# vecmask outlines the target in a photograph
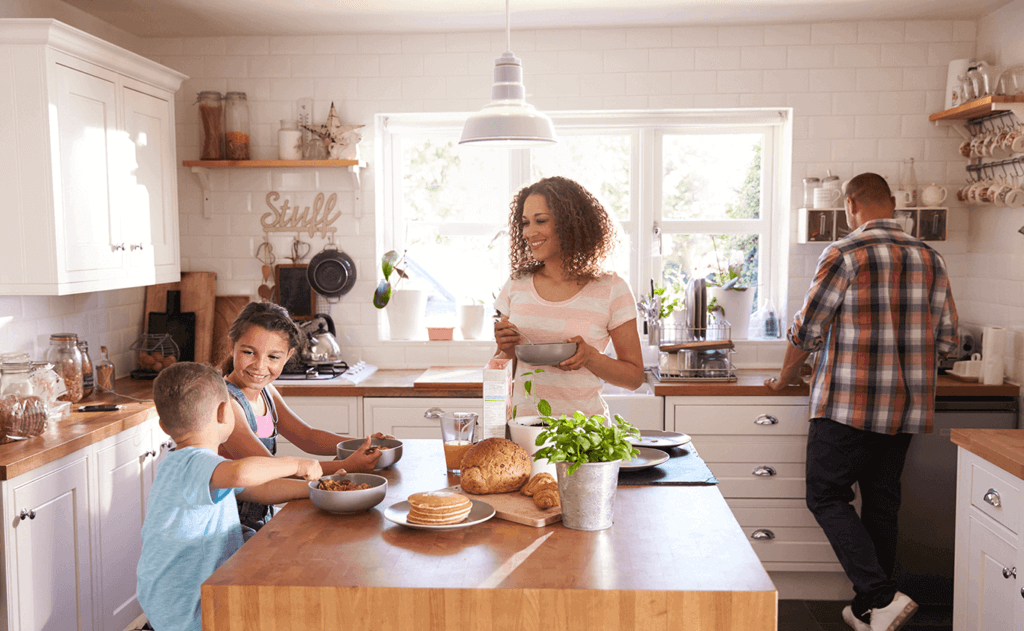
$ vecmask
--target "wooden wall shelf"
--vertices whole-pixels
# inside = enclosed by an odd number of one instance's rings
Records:
[[[1016,114],[1018,109],[1024,110],[1024,95],[994,95],[980,98],[951,109],[929,115],[929,120],[933,122],[946,121],[962,121],[980,117],[997,111],[1010,110]]]
[[[218,168],[320,168],[343,167],[365,167],[365,164],[357,160],[335,160],[325,159],[323,160],[254,160],[240,161],[218,160],[188,160],[182,162],[184,167]]]

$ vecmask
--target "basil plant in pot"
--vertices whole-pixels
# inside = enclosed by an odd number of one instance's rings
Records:
[[[422,337],[427,291],[420,289],[404,289],[398,287],[408,276],[401,266],[407,257],[404,251],[400,258],[396,251],[391,250],[381,258],[381,267],[384,278],[380,282],[373,295],[373,305],[378,309],[387,309],[390,332],[390,338],[396,340],[405,340]],[[393,288],[390,279],[393,272],[398,279]]]

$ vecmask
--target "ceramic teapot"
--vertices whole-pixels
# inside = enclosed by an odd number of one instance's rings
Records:
[[[938,186],[933,183],[922,190],[922,201],[925,207],[935,207],[940,205],[947,199],[947,191],[945,188]]]

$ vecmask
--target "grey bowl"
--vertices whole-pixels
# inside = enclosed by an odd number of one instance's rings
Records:
[[[389,448],[383,451],[373,470],[380,470],[391,466],[399,461],[402,455],[402,442],[394,439],[378,438],[371,438],[371,445],[375,445],[387,447]],[[338,458],[343,460],[353,454],[363,443],[366,439],[350,439],[337,444],[337,454]]]
[[[540,344],[516,345],[516,355],[519,360],[534,365],[556,365],[574,355],[577,349],[577,343],[544,343]]]
[[[310,500],[318,507],[328,512],[340,514],[358,513],[369,509],[377,505],[385,498],[388,486],[386,478],[373,474],[354,473],[349,474],[325,476],[321,479],[348,480],[356,484],[369,484],[372,488],[360,490],[342,491],[327,491],[318,489],[319,480],[309,482],[309,492]]]

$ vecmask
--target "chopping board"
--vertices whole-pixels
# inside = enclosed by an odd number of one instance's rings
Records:
[[[231,343],[228,337],[228,331],[241,310],[251,302],[250,296],[246,295],[215,296],[212,332],[211,364],[218,368],[231,352]]]
[[[535,527],[542,527],[560,521],[562,517],[560,506],[544,509],[537,507],[532,498],[521,495],[518,491],[513,493],[479,495],[471,494],[462,490],[460,486],[454,486],[446,489],[489,504],[495,509],[495,516],[500,519],[524,525]]]
[[[144,326],[148,325],[150,313],[166,313],[166,294],[168,290],[177,290],[181,292],[181,311],[196,313],[195,336],[195,362],[210,362],[213,336],[213,319],[217,277],[215,272],[182,272],[180,282],[152,285],[147,287],[144,320]]]
[[[436,390],[469,389],[482,387],[483,375],[483,367],[431,367],[414,381],[414,389],[421,390]]]
[[[180,311],[180,291],[169,291],[166,295],[166,313],[150,312],[148,316],[147,332],[151,334],[169,334],[178,347],[179,353],[178,359],[182,361],[195,361],[195,333],[196,313]]]

